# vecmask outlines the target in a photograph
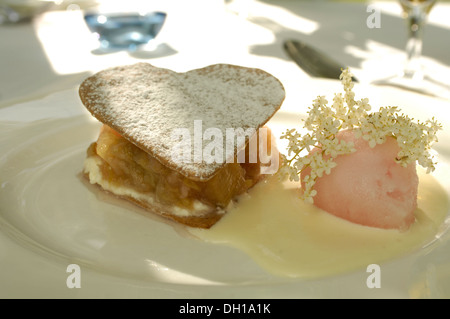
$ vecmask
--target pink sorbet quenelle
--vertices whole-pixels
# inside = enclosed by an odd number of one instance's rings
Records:
[[[387,137],[386,142],[371,148],[368,142],[362,138],[356,138],[351,130],[338,132],[336,138],[347,141],[353,141],[356,152],[338,156],[334,160],[338,165],[331,170],[329,175],[325,174],[316,181],[314,188],[317,192],[314,198],[314,205],[334,215],[354,223],[378,228],[406,230],[415,220],[414,212],[417,207],[418,179],[415,162],[411,163],[406,167],[396,163],[395,159],[400,149],[395,138]],[[306,168],[302,173],[302,179],[311,171]]]

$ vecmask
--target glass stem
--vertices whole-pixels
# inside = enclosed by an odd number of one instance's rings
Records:
[[[408,16],[408,41],[406,46],[407,60],[406,65],[404,71],[404,76],[412,79],[419,80],[423,79],[422,65],[420,60],[421,60],[422,51],[423,35],[423,29],[425,24],[426,16],[421,7],[417,6],[413,8]]]

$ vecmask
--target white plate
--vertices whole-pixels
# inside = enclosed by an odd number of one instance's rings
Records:
[[[0,109],[0,231],[0,297],[83,298],[302,298],[320,297],[397,298],[408,297],[424,262],[435,262],[427,257],[431,248],[450,251],[450,245],[444,243],[445,234],[430,247],[411,255],[393,260],[383,265],[382,289],[369,289],[366,284],[368,274],[365,270],[314,280],[303,280],[276,277],[267,273],[241,251],[224,246],[208,244],[187,236],[183,230],[156,217],[142,213],[130,205],[114,201],[83,182],[80,173],[86,150],[98,133],[99,124],[90,117],[81,105],[74,89],[31,102]],[[444,125],[440,143],[436,146],[441,163],[435,175],[450,195],[450,139],[449,122],[446,118],[449,103],[388,88],[356,87],[357,98],[369,96],[372,105],[400,105],[405,112],[417,118],[426,119],[436,116]],[[299,91],[288,96],[284,105],[270,123],[276,134],[296,124],[316,96],[326,94],[331,100],[333,92],[342,91],[337,81],[312,80],[301,84]],[[66,281],[70,274],[66,268],[71,264],[79,264],[81,272],[81,288],[67,288]]]

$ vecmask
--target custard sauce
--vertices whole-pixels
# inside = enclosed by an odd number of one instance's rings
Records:
[[[219,244],[229,245],[246,252],[263,268],[274,275],[303,278],[315,278],[358,269],[375,263],[377,264],[419,249],[433,240],[449,209],[449,202],[446,192],[432,176],[419,172],[419,184],[418,207],[415,212],[416,222],[406,231],[380,229],[355,224],[334,216],[302,201],[298,196],[298,183],[282,182],[276,177],[272,177],[254,187],[248,195],[240,199],[240,202],[210,229],[189,229],[190,233],[204,241]]]

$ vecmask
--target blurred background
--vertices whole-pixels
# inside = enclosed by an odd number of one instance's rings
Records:
[[[302,0],[168,0],[164,1],[67,0],[0,0],[0,68],[2,72],[0,79],[0,107],[41,96],[78,85],[87,75],[109,66],[145,61],[178,71],[182,71],[218,62],[231,63],[263,68],[288,82],[309,79],[309,75],[295,65],[283,49],[283,42],[287,39],[297,39],[333,57],[343,65],[351,68],[361,82],[368,83],[400,73],[407,57],[405,51],[409,31],[404,11],[398,0],[370,1]],[[441,0],[436,2],[430,11],[424,30],[424,39],[421,60],[428,72],[439,83],[447,83],[450,75],[450,39],[449,28],[450,1]],[[105,41],[93,28],[105,27],[106,16],[92,18],[92,14],[133,12],[143,15],[160,11],[167,15],[159,21],[161,25],[152,29],[154,39],[145,45],[133,45],[123,48],[105,45]],[[112,21],[109,26],[122,25],[131,21]],[[91,14],[90,26],[85,18],[87,14]],[[142,36],[135,32],[133,36]],[[367,22],[371,19],[372,27]],[[139,23],[156,23],[146,21]],[[293,78],[287,79],[286,74]]]

